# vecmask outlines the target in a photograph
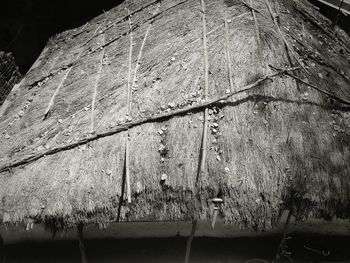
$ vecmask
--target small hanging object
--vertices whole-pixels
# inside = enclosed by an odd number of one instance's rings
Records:
[[[224,201],[220,198],[215,198],[211,199],[211,200],[214,206],[213,210],[212,219],[212,223],[211,225],[213,230],[215,227],[216,220],[220,209],[220,206],[223,202]]]
[[[26,229],[26,231],[29,231],[33,229],[34,225],[34,220],[30,218],[29,218],[27,222]]]

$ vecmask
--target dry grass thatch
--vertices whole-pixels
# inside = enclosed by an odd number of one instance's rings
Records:
[[[350,170],[350,115],[347,103],[350,97],[349,37],[337,29],[333,31],[326,20],[304,0],[206,1],[206,12],[202,14],[199,0],[138,1],[126,2],[77,29],[65,32],[51,39],[36,63],[0,110],[0,220],[4,223],[21,223],[33,220],[59,227],[66,227],[80,223],[96,223],[102,226],[112,221],[211,219],[213,206],[211,198],[223,198],[220,215],[224,220],[247,228],[264,229],[272,228],[286,209],[298,220],[310,218],[349,218]],[[279,68],[301,67],[288,75],[279,73],[271,79],[262,78],[277,72],[269,64]],[[208,123],[206,146],[202,151],[203,121]],[[257,80],[259,85],[244,92],[236,92]],[[205,86],[208,86],[208,104],[204,100]],[[304,83],[311,83],[326,94],[321,93]],[[125,195],[130,189],[131,203],[126,202]],[[207,33],[203,43],[203,30]],[[231,96],[222,101],[226,93]],[[124,189],[127,182],[131,188]]]
[[[14,85],[19,82],[21,78],[21,74],[20,73],[13,57],[10,53],[7,53],[0,51],[0,106],[2,105],[6,97],[10,92]]]

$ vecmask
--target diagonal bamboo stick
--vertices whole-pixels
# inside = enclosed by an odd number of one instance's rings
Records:
[[[59,84],[56,89],[50,100],[49,104],[46,110],[45,111],[43,119],[45,120],[46,119],[49,117],[51,110],[54,104],[55,98],[58,94],[61,88],[64,84],[64,83],[67,78],[73,67],[73,65],[65,69],[67,70],[64,76]],[[78,61],[81,57],[82,54],[84,50],[83,45],[82,45],[81,49],[75,61]],[[97,35],[96,34],[100,27],[100,24],[93,34],[92,38],[93,38]],[[102,57],[103,59],[103,54]],[[104,54],[104,51],[103,52]]]
[[[247,92],[257,88],[263,83],[273,78],[286,73],[300,69],[300,67],[294,67],[292,68],[288,68],[270,75],[266,75],[254,82],[248,85],[237,91],[233,91],[230,93],[214,99],[208,100],[208,101],[191,106],[168,112],[146,117],[127,123],[118,126],[114,128],[104,132],[96,134],[73,143],[48,150],[41,153],[31,155],[20,160],[16,160],[9,164],[4,166],[0,167],[0,173],[10,170],[13,168],[31,163],[35,161],[44,157],[58,153],[64,151],[70,150],[93,141],[106,137],[108,137],[119,133],[128,130],[129,128],[139,126],[146,123],[162,121],[165,119],[167,119],[197,111],[202,110],[211,105],[217,104],[221,101],[224,101],[233,96]]]
[[[92,134],[95,130],[94,124],[95,112],[95,108],[96,100],[98,92],[98,86],[100,79],[102,71],[103,65],[103,59],[105,54],[105,50],[102,51],[99,68],[97,74],[96,82],[94,84],[93,94],[92,98],[91,109],[91,126],[90,130]],[[104,40],[105,42],[105,38],[104,36]]]
[[[260,53],[260,46],[261,48],[260,41],[260,35],[258,23],[257,18],[255,12],[256,12],[255,9],[252,8],[251,10],[254,21],[256,34],[257,38],[256,37],[258,52],[259,55]],[[250,4],[253,8],[253,2],[254,1],[250,0]]]
[[[310,74],[306,68],[304,66],[300,60],[298,56],[285,37],[279,25],[275,15],[269,2],[269,0],[265,0],[266,5],[272,19],[287,49],[288,50],[291,52],[294,58],[297,62],[304,70],[309,76]]]
[[[331,93],[320,88],[299,78],[299,77],[293,75],[288,72],[285,73],[285,74],[290,77],[302,83],[327,96],[341,103],[346,105],[350,105],[350,101],[339,97],[332,94]],[[282,69],[269,65],[272,68],[276,70],[280,70]]]

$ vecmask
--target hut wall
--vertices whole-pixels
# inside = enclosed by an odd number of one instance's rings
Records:
[[[2,105],[5,99],[12,89],[14,85],[18,83],[21,78],[21,74],[19,72],[18,68],[15,63],[15,61],[12,55],[8,53],[5,53],[0,51],[0,106]]]

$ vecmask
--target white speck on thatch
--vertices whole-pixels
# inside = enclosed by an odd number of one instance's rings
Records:
[[[166,181],[168,176],[166,175],[168,174],[163,173],[161,176],[161,181]]]

